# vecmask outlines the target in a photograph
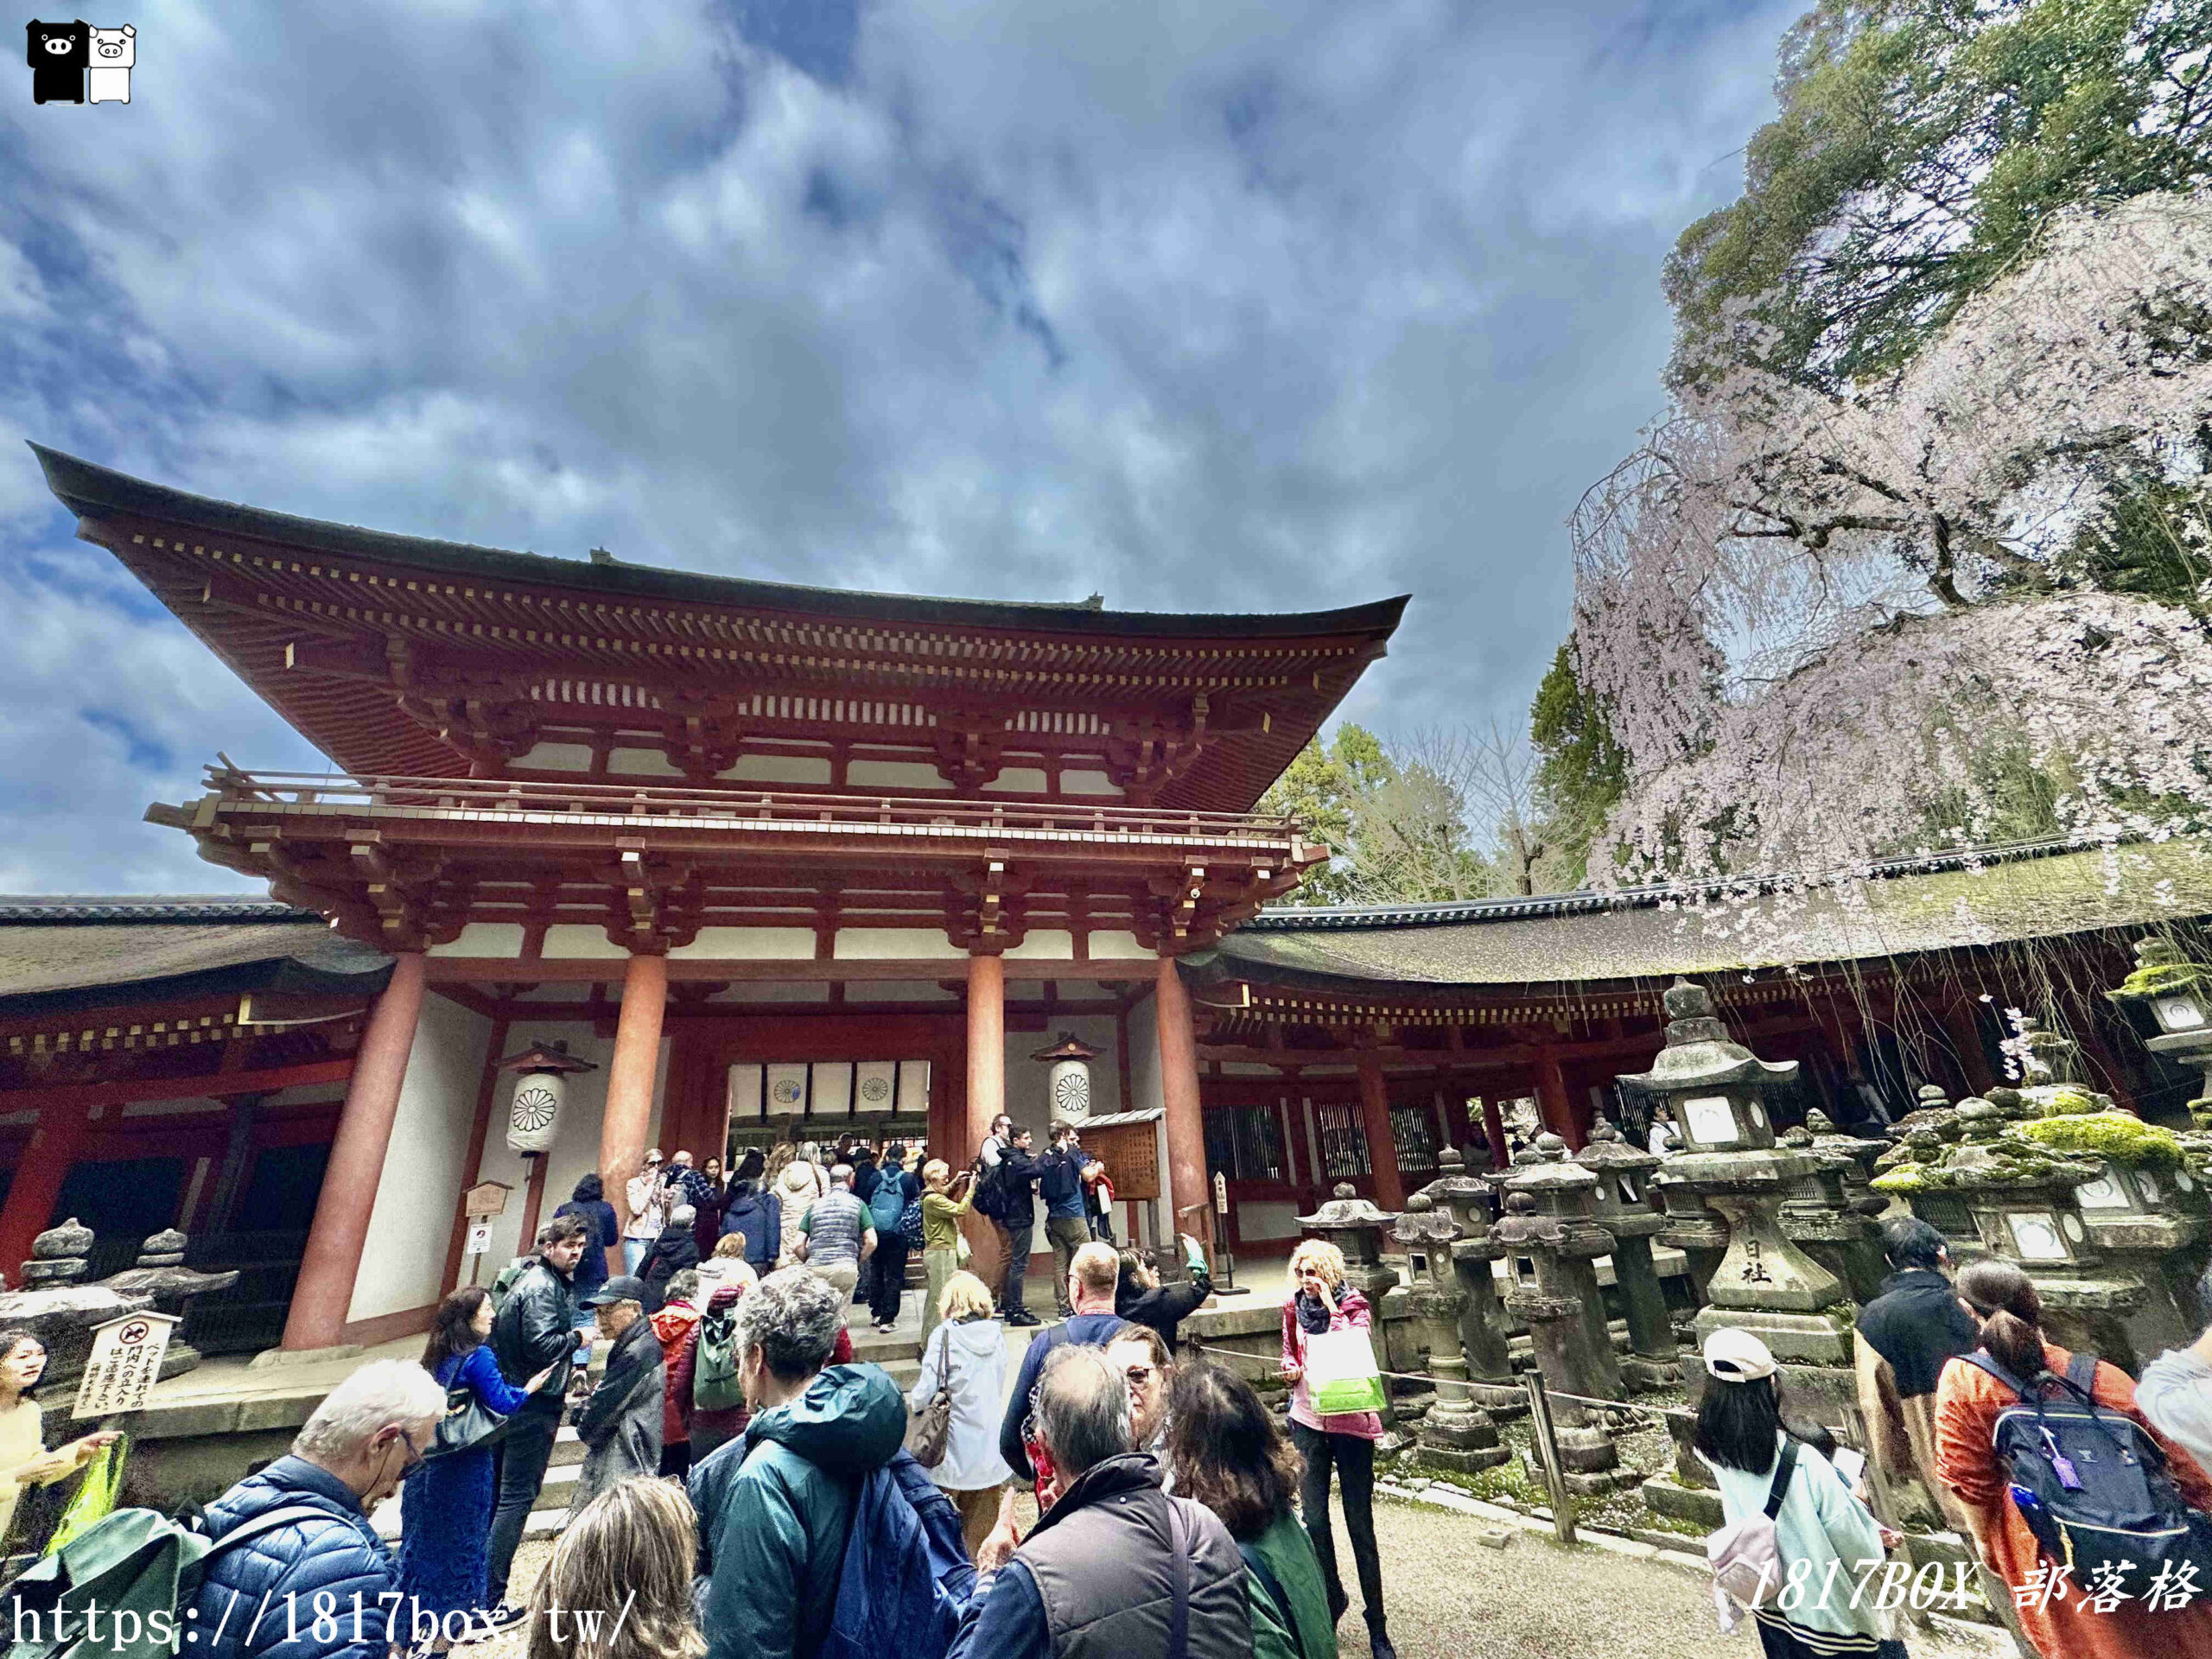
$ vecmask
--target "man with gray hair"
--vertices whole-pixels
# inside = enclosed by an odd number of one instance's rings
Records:
[[[1027,1541],[1014,1550],[1004,1529],[986,1539],[976,1556],[981,1573],[950,1651],[950,1659],[1110,1659],[1186,1651],[1196,1659],[1248,1659],[1253,1650],[1243,1556],[1222,1521],[1199,1503],[1165,1493],[1159,1460],[1135,1448],[1129,1385],[1098,1347],[1076,1344],[1052,1351],[1035,1395],[1035,1434],[1050,1467],[1048,1505]]]
[[[282,1512],[291,1518],[212,1556],[188,1614],[198,1655],[219,1659],[382,1659],[387,1646],[386,1622],[399,1590],[397,1566],[369,1522],[369,1511],[391,1493],[429,1448],[445,1408],[445,1392],[421,1365],[386,1359],[360,1366],[334,1388],[300,1429],[289,1453],[237,1484],[206,1509],[207,1530],[219,1541],[237,1528]],[[323,1596],[344,1615],[316,1624],[312,1609]],[[305,1615],[287,1620],[283,1611],[293,1606]]]
[[[849,1302],[858,1281],[861,1264],[874,1253],[877,1239],[872,1213],[851,1191],[855,1171],[849,1164],[840,1163],[830,1170],[830,1189],[808,1209],[794,1249],[798,1259],[836,1287]]]
[[[677,1274],[697,1267],[701,1259],[694,1229],[696,1211],[690,1203],[677,1200],[666,1211],[666,1224],[654,1241],[638,1274],[652,1290],[652,1300],[645,1310],[648,1313],[657,1311],[664,1295],[666,1283]]]
[[[814,1659],[830,1630],[860,1491],[869,1477],[899,1455],[907,1421],[904,1399],[897,1384],[878,1366],[829,1363],[842,1329],[845,1294],[807,1267],[771,1273],[739,1300],[734,1309],[738,1381],[753,1416],[741,1440],[725,1443],[691,1470],[687,1489],[700,1521],[700,1571],[709,1580],[700,1619],[709,1643],[707,1659]]]

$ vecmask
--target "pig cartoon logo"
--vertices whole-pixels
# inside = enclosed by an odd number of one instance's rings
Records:
[[[33,95],[35,103],[64,102],[80,105],[85,102],[84,75],[90,64],[89,28],[83,21],[52,23],[34,20],[28,24],[27,60],[33,72]]]
[[[90,103],[130,102],[130,74],[135,63],[135,27],[127,24],[118,28],[90,27],[90,55],[87,81]]]

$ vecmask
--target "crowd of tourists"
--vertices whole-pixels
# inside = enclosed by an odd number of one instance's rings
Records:
[[[892,1651],[918,1659],[1169,1653],[1331,1659],[1348,1608],[1331,1510],[1338,1502],[1372,1655],[1394,1659],[1372,1503],[1381,1417],[1312,1383],[1308,1366],[1375,1317],[1333,1244],[1300,1243],[1281,1311],[1287,1426],[1243,1375],[1182,1350],[1179,1329],[1211,1287],[1197,1241],[1179,1240],[1179,1262],[1051,1225],[1052,1204],[1090,1190],[1078,1131],[1058,1123],[1041,1158],[1023,1128],[1001,1120],[982,1154],[955,1173],[917,1147],[792,1147],[699,1174],[717,1222],[702,1252],[688,1157],[651,1157],[624,1197],[663,1197],[659,1216],[622,1229],[588,1177],[492,1291],[463,1287],[442,1303],[419,1362],[364,1364],[321,1402],[290,1450],[207,1508],[212,1539],[190,1608],[210,1659],[374,1659],[386,1645],[422,1659],[526,1621],[532,1659],[742,1658]],[[2141,1378],[2050,1340],[2029,1276],[1998,1258],[1955,1269],[1941,1233],[1903,1217],[1882,1230],[1891,1275],[1856,1319],[1857,1378],[1872,1443],[1863,1459],[1796,1412],[1777,1357],[1752,1330],[1720,1327],[1705,1340],[1692,1446],[1717,1487],[1726,1524],[1707,1544],[1724,1625],[1749,1617],[1767,1659],[1903,1659],[1910,1629],[1868,1580],[1901,1542],[1875,1512],[1916,1481],[1976,1550],[1987,1601],[2041,1659],[2132,1659],[2212,1650],[2212,1334],[2148,1364]],[[913,1386],[855,1357],[848,1326],[865,1266],[903,1243],[916,1211],[929,1289]],[[113,1437],[93,1434],[46,1452],[32,1400],[45,1351],[24,1332],[0,1332],[0,1503],[86,1466]],[[563,1420],[583,1446],[564,1526],[534,1587],[510,1580]],[[1009,1326],[1040,1323],[1020,1306],[1024,1199],[1045,1204],[1065,1315],[1025,1344],[1009,1389]],[[960,1222],[980,1210],[1009,1246],[994,1286],[969,1268]],[[246,1605],[367,1610],[337,1620],[229,1621]],[[403,1491],[401,1545],[388,1553],[367,1516]]]

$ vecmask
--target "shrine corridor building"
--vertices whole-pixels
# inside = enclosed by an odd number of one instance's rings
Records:
[[[1854,900],[1773,894],[1774,942],[1697,925],[1694,896],[1667,891],[1376,910],[1272,910],[1328,852],[1255,804],[1390,640],[1406,599],[1304,615],[1191,615],[870,594],[487,550],[313,521],[200,498],[41,448],[48,483],[102,546],[337,768],[305,775],[211,765],[203,794],[146,813],[272,896],[0,899],[0,1260],[11,1276],[36,1232],[72,1214],[95,1228],[95,1273],[125,1265],[143,1236],[171,1224],[194,1235],[194,1264],[244,1268],[238,1290],[201,1314],[200,1348],[318,1350],[419,1332],[455,1283],[488,1280],[590,1170],[615,1201],[648,1145],[705,1158],[786,1140],[901,1137],[962,1165],[1000,1110],[1044,1130],[1048,1054],[1065,1033],[1090,1052],[1085,1141],[1116,1173],[1121,1236],[1155,1243],[1180,1230],[1251,1255],[1287,1250],[1302,1212],[1344,1179],[1394,1209],[1448,1142],[1503,1153],[1501,1103],[1525,1099],[1577,1146],[1620,1072],[1643,1071],[1660,1045],[1659,991],[1675,973],[1704,975],[1745,1041],[1807,1065],[1814,1094],[1840,1119],[1907,1105],[1918,1082],[1986,1088],[1998,1062],[1998,982],[2024,950],[2075,987],[2117,982],[2130,928],[2212,906],[2190,872],[2114,884],[2075,854],[2023,859],[1977,887],[1941,867],[1879,874]],[[2146,1104],[2183,1095],[2097,1000],[2076,995],[2075,1032],[2106,1086]],[[517,1107],[513,1075],[535,1056],[571,1074]],[[511,1148],[516,1115],[544,1150]]]

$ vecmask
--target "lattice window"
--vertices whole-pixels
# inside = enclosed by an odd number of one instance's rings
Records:
[[[1406,1173],[1433,1173],[1439,1167],[1432,1116],[1424,1105],[1392,1105],[1389,1113],[1399,1168]]]
[[[1287,1161],[1280,1118],[1272,1105],[1238,1105],[1209,1110],[1205,1116],[1209,1167],[1224,1173],[1230,1180],[1281,1183],[1288,1179]]]
[[[1366,1175],[1371,1173],[1369,1148],[1361,1122],[1361,1111],[1357,1104],[1339,1103],[1316,1103],[1313,1108],[1325,1177],[1332,1180]]]

